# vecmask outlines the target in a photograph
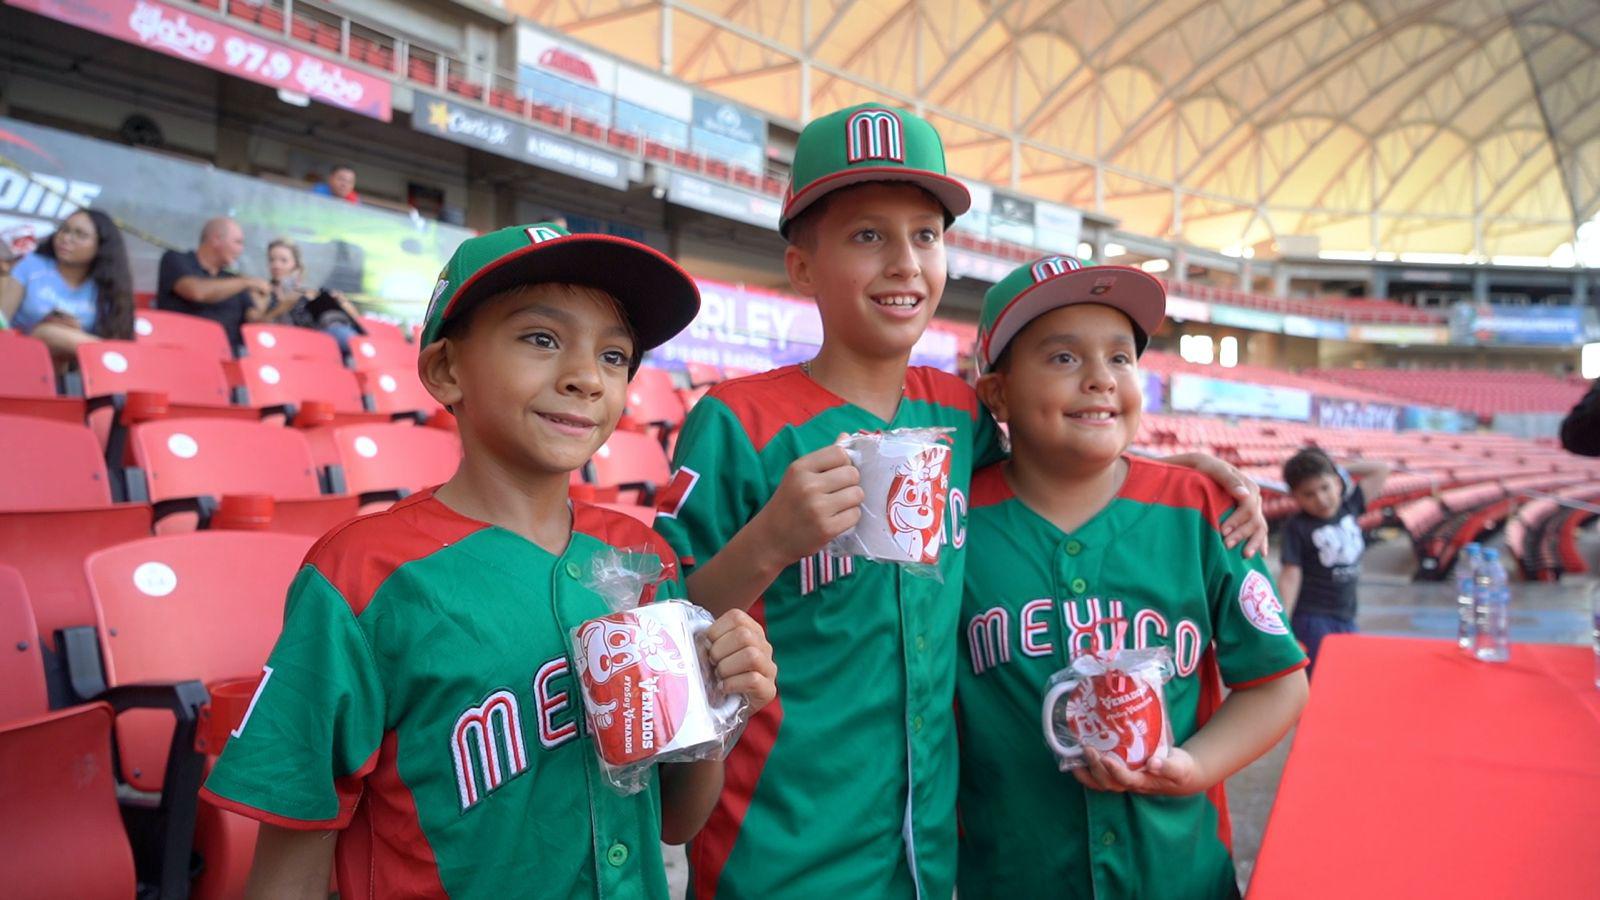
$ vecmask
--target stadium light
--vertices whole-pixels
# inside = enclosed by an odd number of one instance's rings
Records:
[[[1125,246],[1121,244],[1112,242],[1104,245],[1103,253],[1105,258],[1109,259],[1119,257],[1126,254],[1127,251]]]
[[[1218,350],[1218,364],[1225,368],[1235,367],[1238,363],[1238,339],[1232,335],[1220,338]]]
[[[1085,241],[1077,244],[1077,255],[1080,260],[1093,261],[1093,246],[1089,243]]]
[[[1167,259],[1152,259],[1140,263],[1139,267],[1148,273],[1157,274],[1170,270],[1171,265]]]
[[[1584,344],[1581,351],[1581,371],[1583,378],[1592,380],[1600,377],[1600,342]]]
[[[1198,334],[1185,334],[1180,337],[1180,357],[1188,362],[1199,365],[1210,365],[1214,359],[1214,347],[1212,338],[1208,335]]]

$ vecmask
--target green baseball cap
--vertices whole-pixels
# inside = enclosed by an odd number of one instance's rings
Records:
[[[662,344],[686,327],[698,313],[701,299],[695,281],[670,258],[650,247],[624,238],[601,234],[572,234],[555,223],[543,222],[505,228],[463,241],[439,275],[425,318],[421,341],[424,346],[438,340],[444,324],[485,298],[520,285],[560,283],[593,287],[612,295],[626,312],[642,352]]]
[[[1160,281],[1140,268],[1113,265],[1087,266],[1072,256],[1048,256],[1018,267],[986,292],[980,320],[976,351],[979,371],[987,374],[1012,340],[1029,322],[1055,309],[1076,304],[1097,304],[1111,307],[1125,314],[1133,322],[1137,352],[1141,355],[1165,316],[1166,294]]]
[[[877,181],[904,181],[923,187],[940,200],[947,212],[946,226],[970,208],[971,198],[966,186],[947,174],[943,143],[936,129],[926,120],[910,112],[882,104],[870,103],[853,106],[813,120],[802,130],[797,143],[791,177],[779,223],[779,232],[787,238],[790,224],[803,211],[828,193],[854,184]]]

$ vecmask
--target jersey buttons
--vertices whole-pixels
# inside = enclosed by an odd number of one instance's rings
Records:
[[[619,842],[613,844],[608,850],[606,856],[608,863],[614,867],[619,867],[625,864],[629,856],[629,849],[623,844]]]
[[[578,579],[581,573],[581,568],[575,561],[570,561],[565,565],[565,570],[568,576],[574,579]]]
[[[1065,552],[1070,556],[1077,556],[1083,549],[1083,544],[1079,541],[1074,539],[1066,541],[1065,548]]]
[[[1110,846],[1116,844],[1117,838],[1114,832],[1108,830],[1101,835],[1101,843],[1106,846]]]
[[[1073,593],[1081,595],[1087,590],[1087,582],[1082,578],[1074,578],[1070,583],[1070,588]]]

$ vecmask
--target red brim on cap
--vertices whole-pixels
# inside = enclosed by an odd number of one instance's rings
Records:
[[[639,353],[661,345],[689,325],[698,313],[701,298],[693,278],[667,256],[643,244],[609,235],[581,233],[533,244],[476,273],[462,288],[451,304],[451,317],[484,298],[521,285],[550,284],[572,284],[596,288],[613,296],[626,312],[637,340]]]
[[[971,196],[965,185],[957,179],[922,170],[895,166],[871,166],[852,168],[816,179],[787,201],[780,217],[780,233],[786,237],[789,225],[798,215],[828,193],[852,185],[871,182],[903,182],[921,187],[933,194],[947,211],[947,226],[957,217],[967,212],[971,206]]]
[[[1142,339],[1138,348],[1140,353],[1164,320],[1166,296],[1160,281],[1145,271],[1134,267],[1101,265],[1075,270],[1035,284],[1018,294],[999,314],[986,336],[982,350],[984,371],[988,371],[1013,338],[1035,319],[1057,308],[1082,304],[1098,304],[1116,309],[1129,317]]]

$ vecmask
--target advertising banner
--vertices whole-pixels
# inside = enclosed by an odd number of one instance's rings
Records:
[[[1420,430],[1449,433],[1460,433],[1474,430],[1476,426],[1475,416],[1452,409],[1420,406],[1406,406],[1402,414],[1402,428],[1409,430]]]
[[[1583,343],[1587,333],[1585,309],[1581,307],[1539,306],[1513,306],[1497,304],[1475,304],[1461,303],[1452,308],[1450,328],[1452,339],[1459,343],[1491,343],[1495,344],[1572,346]]]
[[[668,81],[627,66],[618,68],[614,128],[633,133],[674,148],[685,149],[689,146],[689,131],[694,99],[691,91],[681,84]]]
[[[616,90],[618,65],[611,59],[572,43],[561,40],[524,24],[518,27],[518,80],[535,102],[571,112],[604,127],[612,125],[613,97]]]
[[[626,190],[628,183],[628,161],[616,155],[550,134],[538,128],[441,97],[417,91],[410,121],[414,130],[487,151],[618,190]]]
[[[1081,236],[1083,216],[1080,210],[1040,201],[1035,204],[1035,245],[1068,256],[1076,257]]]
[[[752,172],[760,173],[765,170],[766,148],[768,128],[766,120],[735,105],[701,96],[694,96],[690,143],[696,152],[741,166]]]
[[[1035,222],[1035,201],[995,192],[989,212],[989,236],[1026,247],[1037,246]],[[1066,252],[1075,252],[1075,244],[1070,248],[1066,248]]]
[[[652,364],[671,368],[691,361],[761,371],[810,359],[820,350],[822,334],[821,321],[813,302],[753,287],[743,287],[697,278],[702,295],[702,308],[693,323],[683,332],[651,353]],[[932,366],[952,372],[956,370],[961,341],[954,331],[930,327],[913,350],[911,364]]]
[[[1142,407],[1144,411],[1153,412],[1162,412],[1165,408],[1163,397],[1163,386],[1161,377],[1158,373],[1146,370],[1142,372],[1143,403]]]
[[[1450,335],[1448,330],[1441,326],[1409,325],[1385,325],[1348,325],[1348,340],[1357,342],[1396,344],[1447,344]]]
[[[1396,431],[1401,421],[1401,408],[1393,405],[1319,396],[1314,398],[1312,422],[1320,427]]]
[[[1294,315],[1284,315],[1283,320],[1283,333],[1294,336],[1321,339],[1345,340],[1349,333],[1345,323],[1331,320]]]
[[[1210,322],[1211,308],[1207,303],[1183,297],[1169,294],[1167,299],[1166,312],[1168,318],[1185,321],[1198,322]]]
[[[669,201],[676,204],[775,231],[782,205],[776,198],[766,195],[750,193],[733,187],[672,170],[669,174],[667,193]]]
[[[458,244],[473,233],[466,229],[338,200],[146,151],[100,141],[0,117],[0,154],[21,168],[0,167],[0,230],[21,226],[42,240],[78,207],[94,206],[122,224],[137,291],[155,291],[158,260],[165,249],[193,250],[203,223],[212,216],[229,215],[238,220],[245,234],[245,251],[236,268],[247,274],[265,276],[266,244],[281,235],[299,243],[306,268],[306,283],[345,291],[371,308],[405,318],[420,319],[437,276]]]
[[[391,120],[391,84],[387,79],[371,75],[154,0],[5,0],[13,6],[250,81],[305,95],[320,102],[383,121]]]
[[[1266,332],[1281,332],[1283,328],[1283,315],[1276,313],[1217,304],[1212,306],[1210,321],[1215,324]]]
[[[952,278],[974,278],[992,283],[999,282],[1016,267],[1015,263],[957,247],[948,247],[946,253],[948,272]]]
[[[1311,394],[1302,390],[1221,380],[1181,372],[1170,375],[1167,406],[1174,411],[1285,419],[1306,422],[1311,416]]]
[[[957,219],[952,228],[970,236],[978,238],[986,238],[990,236],[990,214],[994,199],[993,189],[985,184],[964,179],[959,179],[967,188],[972,201],[968,211]]]

